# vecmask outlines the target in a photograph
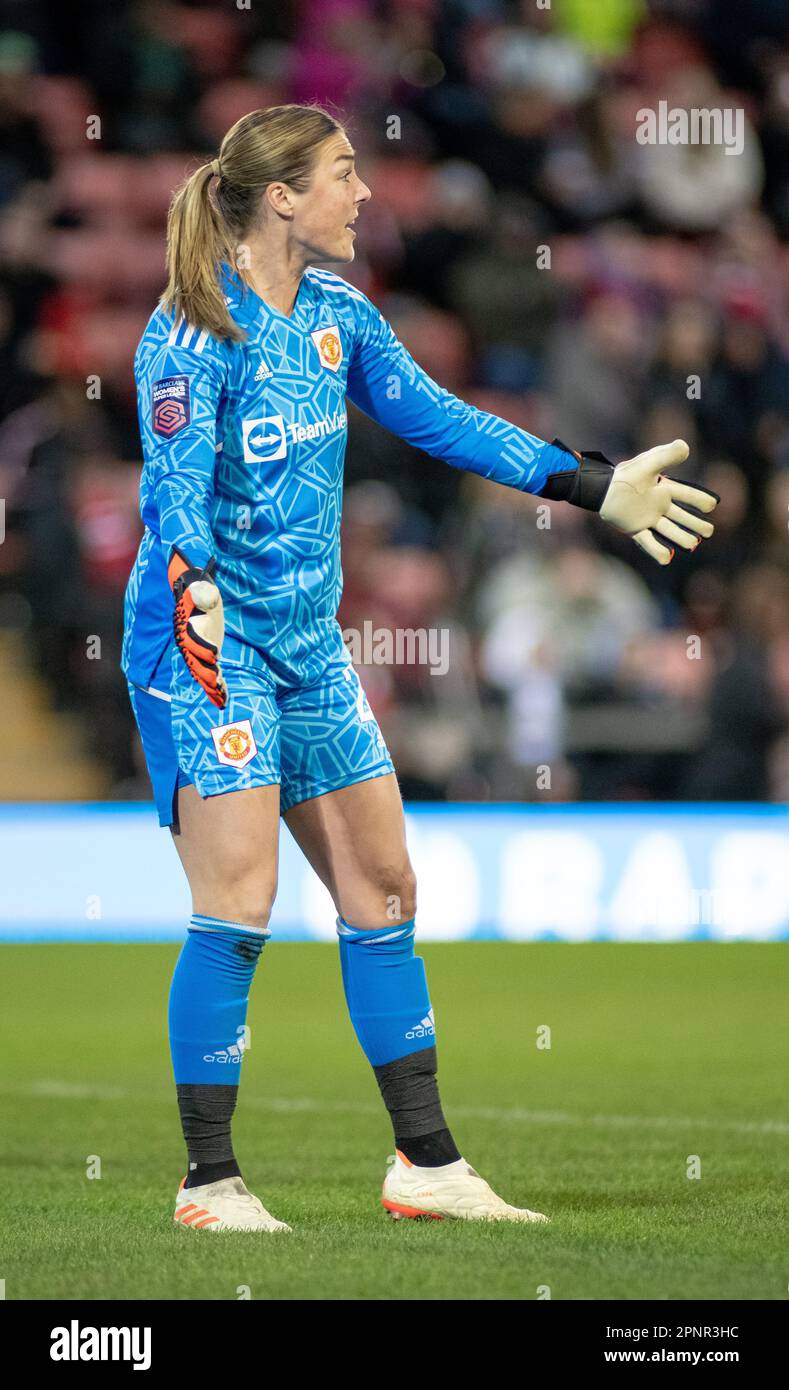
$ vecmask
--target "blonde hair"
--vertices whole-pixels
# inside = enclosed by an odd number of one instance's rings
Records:
[[[224,136],[218,158],[199,167],[177,190],[169,210],[167,229],[167,260],[168,282],[160,301],[163,307],[219,339],[245,340],[246,335],[229,313],[220,285],[219,275],[223,262],[235,268],[238,244],[253,222],[261,193],[270,183],[281,181],[300,193],[309,187],[318,147],[330,136],[343,131],[343,126],[327,111],[316,105],[289,104],[254,111],[241,118]],[[219,179],[214,193],[208,188],[215,175]]]

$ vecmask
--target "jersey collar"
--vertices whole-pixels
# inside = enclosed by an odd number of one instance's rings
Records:
[[[232,316],[241,327],[249,329],[265,314],[297,327],[308,328],[312,315],[314,288],[307,274],[302,275],[292,313],[289,317],[268,304],[246,283],[235,269],[224,263],[221,268],[220,285]]]

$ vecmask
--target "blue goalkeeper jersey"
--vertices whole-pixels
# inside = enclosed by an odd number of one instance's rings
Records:
[[[550,474],[576,469],[577,459],[500,418],[472,407],[441,387],[418,366],[370,300],[336,274],[311,267],[304,272],[290,317],[269,306],[226,267],[221,282],[231,316],[248,334],[244,344],[218,339],[157,307],[135,352],[135,371],[144,462],[141,484],[141,513],[145,529],[126,592],[122,667],[131,681],[146,687],[173,636],[173,602],[166,567],[173,545],[200,568],[213,556],[227,622],[224,656],[269,669],[276,681],[289,685],[317,681],[336,647],[339,629],[335,618],[341,595],[340,521],[347,428],[346,398],[393,433],[448,463],[524,491],[540,493]]]

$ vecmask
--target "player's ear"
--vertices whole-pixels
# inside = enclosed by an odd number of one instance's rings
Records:
[[[292,190],[284,182],[276,182],[268,185],[264,192],[263,197],[264,202],[279,216],[291,220],[294,214],[295,206]],[[263,207],[260,211],[266,211]]]

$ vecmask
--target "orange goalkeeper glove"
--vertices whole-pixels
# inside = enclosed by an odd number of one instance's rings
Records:
[[[217,708],[223,709],[227,701],[227,689],[218,663],[224,638],[224,624],[223,605],[220,591],[214,582],[215,562],[213,557],[204,569],[193,568],[177,548],[173,546],[168,567],[168,578],[175,598],[174,629],[176,643],[191,673]]]

